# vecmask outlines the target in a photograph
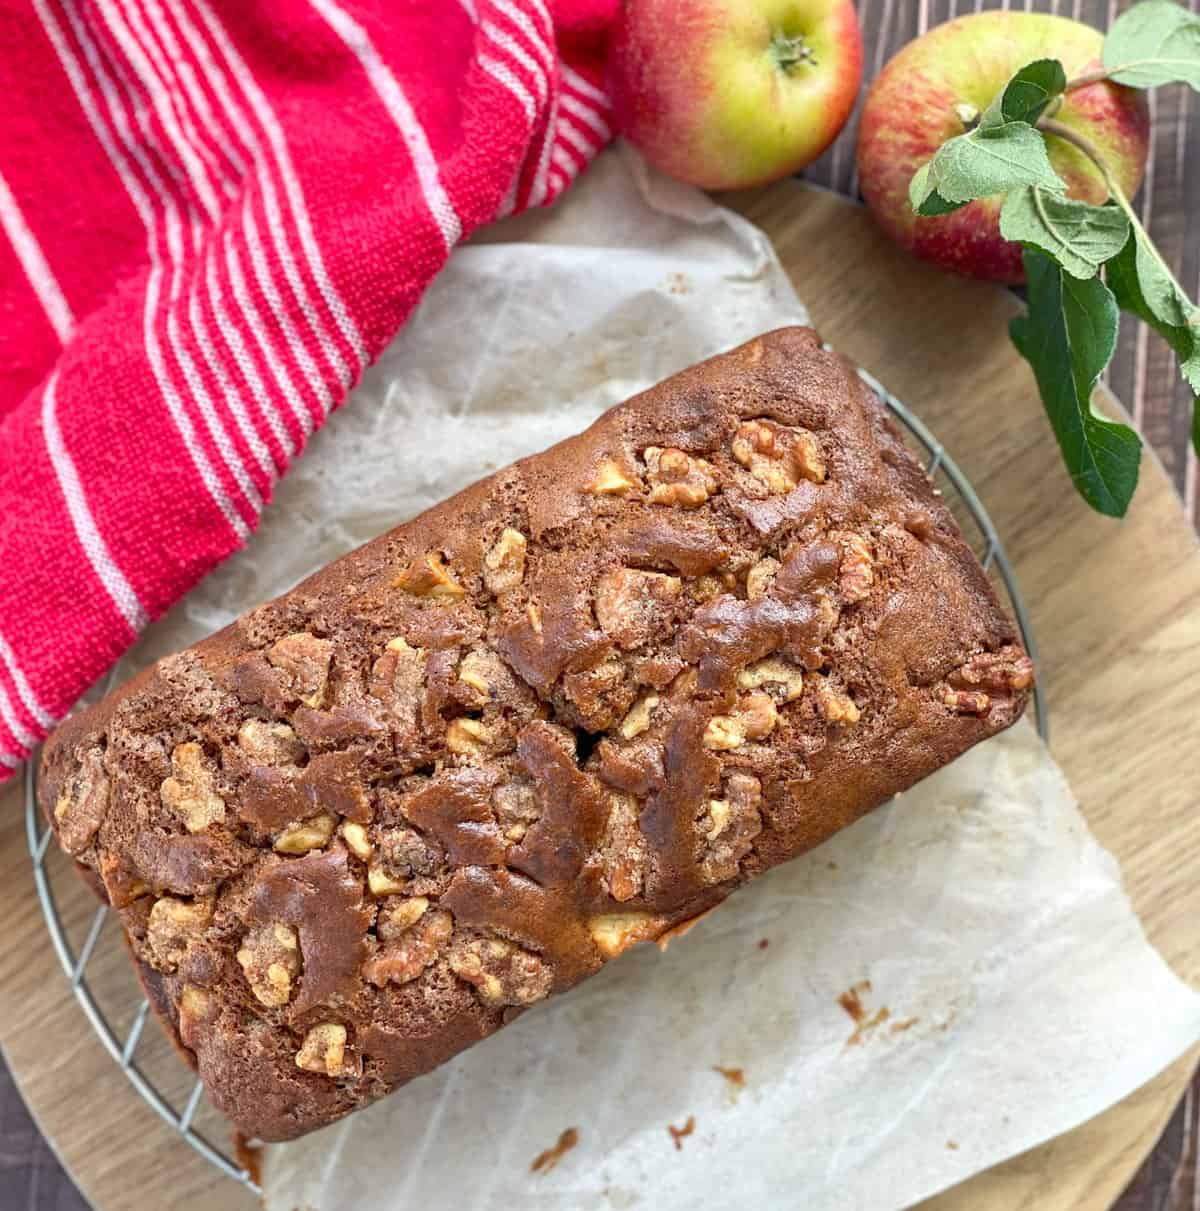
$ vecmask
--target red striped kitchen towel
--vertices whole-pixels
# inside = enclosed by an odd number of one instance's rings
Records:
[[[0,648],[0,777],[5,777],[142,629],[248,538],[279,476],[397,331],[458,240],[495,217],[553,201],[610,137],[608,102],[598,86],[603,34],[617,0],[8,0],[0,5]]]

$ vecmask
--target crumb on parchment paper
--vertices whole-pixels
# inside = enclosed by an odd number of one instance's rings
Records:
[[[676,1151],[682,1151],[682,1140],[693,1133],[696,1125],[694,1116],[689,1115],[686,1121],[682,1127],[677,1127],[669,1124],[667,1129],[672,1139]]]
[[[845,1042],[847,1047],[861,1045],[880,1025],[892,1021],[888,1033],[894,1035],[908,1031],[920,1022],[920,1017],[891,1020],[891,1012],[886,1005],[870,1013],[863,1001],[872,991],[871,980],[861,980],[837,996],[837,1002],[855,1024],[855,1029]]]
[[[722,1068],[719,1063],[712,1065],[712,1072],[718,1072],[728,1081],[730,1085],[735,1085],[741,1089],[745,1089],[746,1085],[746,1073],[740,1068]]]
[[[846,1042],[846,1047],[858,1046],[879,1026],[888,1020],[890,1016],[890,1011],[885,1005],[860,1023]]]
[[[920,1021],[920,1017],[907,1017],[892,1021],[890,1009],[885,1005],[874,1011],[868,1009],[865,1001],[871,992],[871,980],[861,980],[838,994],[838,1002],[854,1025],[854,1031],[844,1043],[849,1048],[855,1048],[866,1041],[883,1023],[891,1021],[888,1034],[902,1034],[912,1029]]]
[[[862,1001],[862,995],[871,991],[871,980],[863,980],[853,985],[837,997],[838,1002],[844,1010],[857,1025],[861,1024],[867,1016]]]
[[[744,1069],[740,1067],[731,1067],[714,1065],[712,1070],[724,1078],[726,1085],[727,1100],[729,1105],[733,1106],[737,1104],[741,1094],[746,1086],[746,1079]]]
[[[535,1158],[530,1167],[531,1172],[546,1174],[554,1169],[565,1154],[577,1145],[579,1138],[579,1130],[574,1127],[569,1127],[561,1133],[556,1143],[553,1147],[542,1152]]]
[[[744,1070],[739,1067],[725,1067],[719,1066],[713,1066],[713,1070],[722,1076],[732,1085],[738,1088],[744,1088],[746,1083]]]

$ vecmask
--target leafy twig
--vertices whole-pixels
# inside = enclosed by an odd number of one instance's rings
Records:
[[[1115,347],[1120,309],[1151,324],[1176,353],[1182,374],[1196,396],[1191,437],[1200,453],[1200,311],[1166,264],[1101,149],[1081,131],[1058,119],[1068,92],[1103,81],[1143,88],[1180,80],[1200,90],[1200,19],[1170,0],[1143,0],[1117,19],[1105,42],[1102,67],[1069,80],[1057,59],[1041,59],[1020,69],[969,130],[947,141],[913,178],[909,198],[919,215],[944,215],[976,199],[1001,194],[1000,234],[1023,245],[1028,287],[1028,310],[1011,325],[1012,340],[1034,370],[1042,400],[1074,483],[1093,509],[1116,517],[1125,514],[1137,482],[1141,440],[1131,427],[1102,417],[1092,406],[1091,394]],[[1098,172],[1109,196],[1101,207],[1069,197],[1047,154],[1046,136],[1062,140],[1084,155]]]
[[[1043,199],[1043,189],[1035,185],[1032,190],[1032,199],[1039,217],[1048,230],[1063,244],[1069,243],[1069,238],[1050,217]]]
[[[1156,58],[1146,58],[1115,64],[1111,67],[1100,68],[1073,78],[1067,82],[1064,91],[1069,92],[1097,83],[1108,81],[1120,82],[1116,79],[1120,74],[1129,73],[1159,66],[1166,61]]]
[[[1104,67],[1068,80],[1063,92],[1071,92],[1083,87],[1110,80],[1110,72]]]
[[[1053,119],[1041,118],[1037,124],[1038,128],[1071,144],[1079,150],[1093,163],[1100,173],[1111,198],[1125,213],[1147,252],[1181,293],[1186,293],[1179,283],[1151,239],[1140,218],[1121,186],[1094,143],[1068,126]]]

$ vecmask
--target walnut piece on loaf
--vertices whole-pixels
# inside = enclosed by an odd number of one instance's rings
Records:
[[[640,942],[676,935],[752,876],[809,848],[1016,718],[1025,706],[1034,671],[986,578],[881,406],[809,330],[784,329],[695,367],[610,411],[583,434],[501,472],[360,549],[187,652],[167,659],[64,723],[44,751],[39,796],[64,848],[94,876],[121,915],[150,1001],[218,1103],[244,1132],[269,1140],[290,1138],[334,1120],[435,1066]]]

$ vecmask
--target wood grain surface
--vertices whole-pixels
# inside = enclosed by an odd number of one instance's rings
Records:
[[[1171,1093],[1182,1083],[1179,1075],[1167,1075],[1143,1092],[1128,1119],[1112,1114],[1098,1146],[1085,1135],[1077,1146],[1070,1136],[1001,1169],[1027,1170],[1022,1197],[1038,1192],[1038,1181],[1055,1183],[1062,1171],[1078,1167],[1082,1180],[1090,1180],[1095,1167],[1074,1151],[1102,1148],[1107,1172],[1101,1197],[1110,1199],[1137,1169],[1115,1211],[1200,1211],[1197,1157],[1200,1146],[1200,1076],[1193,1082],[1145,1164],[1136,1165],[1170,1113]],[[1200,294],[1200,100],[1182,88],[1159,90],[1153,97],[1154,137],[1148,178],[1138,202],[1153,235],[1183,284]],[[1160,342],[1140,326],[1126,322],[1108,379],[1116,395],[1128,404],[1184,500],[1192,522],[1200,526],[1200,475],[1187,441],[1187,397]],[[81,1211],[86,1205],[27,1110],[0,1058],[0,1211]],[[1129,0],[857,0],[866,44],[867,82],[898,48],[926,29],[949,18],[984,8],[1022,8],[1058,13],[1105,27]],[[807,172],[808,179],[853,197],[859,191],[854,171],[854,122],[829,152]],[[6,853],[14,856],[0,873],[5,883],[27,897],[33,893],[19,843],[6,835]],[[70,1089],[91,1079],[112,1082],[112,1064],[94,1043],[97,1063],[83,1070],[72,1064]],[[131,1118],[137,1137],[155,1139],[162,1130],[148,1111],[122,1100],[120,1114]],[[189,1149],[172,1149],[168,1167],[182,1176],[184,1189],[193,1191],[205,1170],[193,1170]],[[86,1038],[86,1028],[73,1003],[65,1000],[64,1028]],[[17,805],[12,791],[0,798],[0,819],[11,825]],[[1014,1198],[996,1208],[1034,1207],[1058,1210],[1059,1203],[1037,1200],[1020,1203]],[[61,1056],[50,1055],[39,1062],[67,1082]],[[62,981],[56,967],[38,969],[44,981]],[[32,916],[22,923],[38,938],[41,923]],[[1002,1188],[1015,1195],[1014,1180],[1000,1173]],[[1099,1210],[1107,1202],[1078,1203]],[[1200,10],[1200,0],[1189,0],[1194,10]]]

